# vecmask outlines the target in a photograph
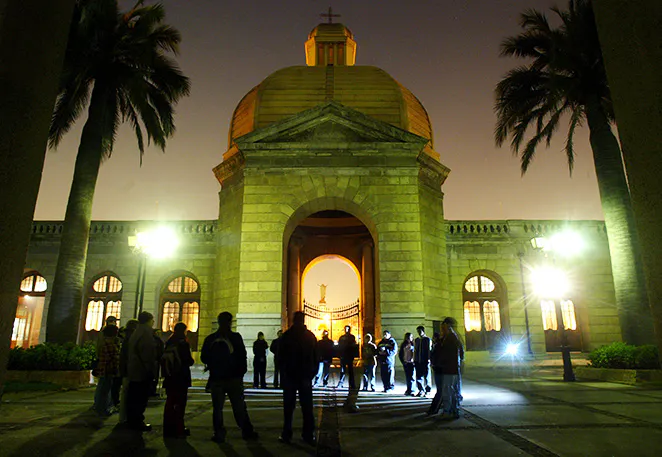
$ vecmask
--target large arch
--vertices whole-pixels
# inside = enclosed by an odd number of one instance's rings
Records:
[[[357,267],[362,283],[360,300],[362,309],[362,328],[366,331],[373,332],[380,331],[379,282],[377,265],[379,260],[377,229],[372,217],[366,209],[350,200],[333,197],[321,197],[308,201],[295,210],[286,223],[283,234],[282,260],[283,264],[281,320],[283,329],[289,326],[293,312],[302,310],[301,281],[304,266],[313,258],[326,254],[347,257]],[[297,231],[308,220],[318,215],[344,216],[340,213],[345,213],[348,219],[355,218],[357,230],[359,224],[364,228],[365,234],[351,247],[346,246],[335,249],[319,250],[314,253],[306,252],[306,244]],[[343,254],[343,249],[354,249],[353,255]]]

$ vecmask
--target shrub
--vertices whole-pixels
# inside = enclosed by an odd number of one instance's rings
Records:
[[[590,366],[598,368],[639,369],[660,369],[657,346],[652,345],[638,346],[630,345],[621,342],[617,342],[609,345],[603,346],[591,352],[588,357]]]
[[[94,343],[88,343],[82,346],[79,346],[72,343],[63,345],[48,343],[44,343],[27,349],[15,348],[10,351],[8,366],[8,370],[41,370],[45,371],[62,370],[67,370],[71,371],[91,369],[96,357],[96,348]]]

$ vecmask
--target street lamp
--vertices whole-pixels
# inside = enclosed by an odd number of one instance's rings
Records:
[[[142,312],[145,288],[147,268],[147,258],[150,257],[157,259],[161,259],[169,257],[174,253],[179,244],[179,240],[173,230],[167,227],[158,227],[158,228],[143,232],[137,232],[136,235],[128,237],[128,244],[139,257],[138,277],[134,310],[134,318],[137,318],[139,313]]]
[[[531,278],[535,294],[542,298],[559,299],[565,297],[571,287],[566,274],[557,268],[546,266],[532,271]],[[549,238],[540,236],[531,239],[532,247],[537,250],[569,257],[583,251],[584,243],[580,235],[574,232],[565,231],[556,234]],[[557,321],[560,326],[561,342],[561,350],[564,373],[563,377],[564,381],[575,381],[575,376],[573,371],[565,326],[562,314],[559,320],[557,316]]]

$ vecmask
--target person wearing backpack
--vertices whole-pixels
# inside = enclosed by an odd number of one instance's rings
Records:
[[[225,442],[226,434],[223,419],[223,409],[226,395],[229,397],[235,419],[242,432],[242,437],[246,440],[253,440],[258,438],[258,434],[254,430],[248,414],[244,396],[243,378],[247,371],[247,353],[241,334],[231,331],[233,315],[228,312],[223,312],[218,315],[218,330],[207,337],[204,342],[201,352],[201,360],[206,366],[210,373],[207,387],[212,397],[214,434],[211,439],[219,444]]]
[[[188,389],[191,385],[191,372],[190,368],[194,363],[189,342],[186,337],[187,327],[185,323],[179,322],[174,326],[173,333],[166,343],[164,352],[161,358],[161,366],[164,377],[163,385],[166,391],[166,401],[164,409],[163,430],[164,437],[183,438],[190,435],[189,429],[185,427],[184,418],[187,400]]]

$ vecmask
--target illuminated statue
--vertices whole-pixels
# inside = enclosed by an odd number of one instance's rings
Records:
[[[327,285],[325,284],[319,284],[320,290],[320,298],[319,303],[322,304],[326,304],[325,297],[326,297],[326,293]]]

